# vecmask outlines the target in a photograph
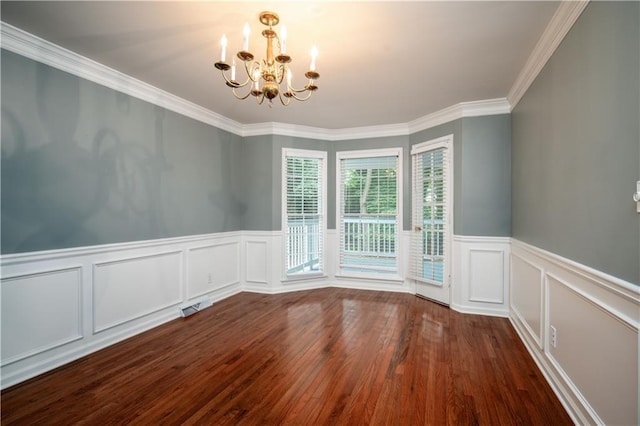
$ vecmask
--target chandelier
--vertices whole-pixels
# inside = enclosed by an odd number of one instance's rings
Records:
[[[317,88],[315,82],[319,77],[316,67],[317,50],[315,46],[311,49],[311,60],[310,69],[304,74],[308,80],[304,87],[297,89],[292,86],[292,74],[288,64],[293,60],[286,53],[286,27],[283,26],[279,36],[272,28],[280,22],[277,13],[266,11],[259,14],[259,21],[268,28],[263,30],[262,34],[267,40],[266,58],[261,61],[254,60],[254,55],[248,51],[250,29],[248,23],[244,25],[243,49],[236,54],[237,58],[244,63],[244,67],[246,74],[246,80],[240,84],[236,79],[236,62],[234,57],[230,66],[226,61],[227,37],[223,35],[221,41],[221,60],[215,63],[215,67],[220,70],[226,83],[232,90],[233,95],[237,98],[242,100],[254,96],[258,104],[262,104],[266,98],[270,107],[276,97],[286,106],[294,99],[305,102]],[[240,95],[237,90],[250,85],[248,92]],[[274,55],[274,38],[277,42],[279,54]]]

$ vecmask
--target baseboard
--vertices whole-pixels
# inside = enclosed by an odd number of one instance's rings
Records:
[[[450,308],[458,312],[466,314],[481,315],[497,317],[508,318],[509,316],[509,310],[502,308],[492,308],[473,306],[468,306],[451,303]]]

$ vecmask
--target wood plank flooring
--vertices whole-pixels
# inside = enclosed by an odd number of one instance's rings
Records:
[[[240,293],[186,319],[179,319],[98,352],[46,374],[1,392],[2,424],[100,424],[153,424],[340,425],[505,424],[559,425],[572,423],[507,319],[461,314],[413,295],[331,288],[275,295]]]

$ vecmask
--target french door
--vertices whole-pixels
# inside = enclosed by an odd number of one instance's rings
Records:
[[[453,134],[413,146],[411,153],[413,166],[412,189],[413,212],[412,217],[412,232],[410,268],[410,277],[416,281],[416,291],[419,295],[447,305],[450,301],[451,240],[452,228],[452,164]]]

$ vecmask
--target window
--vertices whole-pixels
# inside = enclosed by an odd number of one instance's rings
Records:
[[[322,273],[324,262],[324,230],[326,226],[326,153],[314,151],[283,149],[283,227],[285,242],[285,270],[287,276],[296,276]]]
[[[400,162],[401,148],[385,150],[343,152],[337,153],[338,182],[340,198],[339,213],[340,239],[340,251],[339,260],[341,272],[349,274],[398,274],[398,237],[401,206],[400,188],[401,182]]]

